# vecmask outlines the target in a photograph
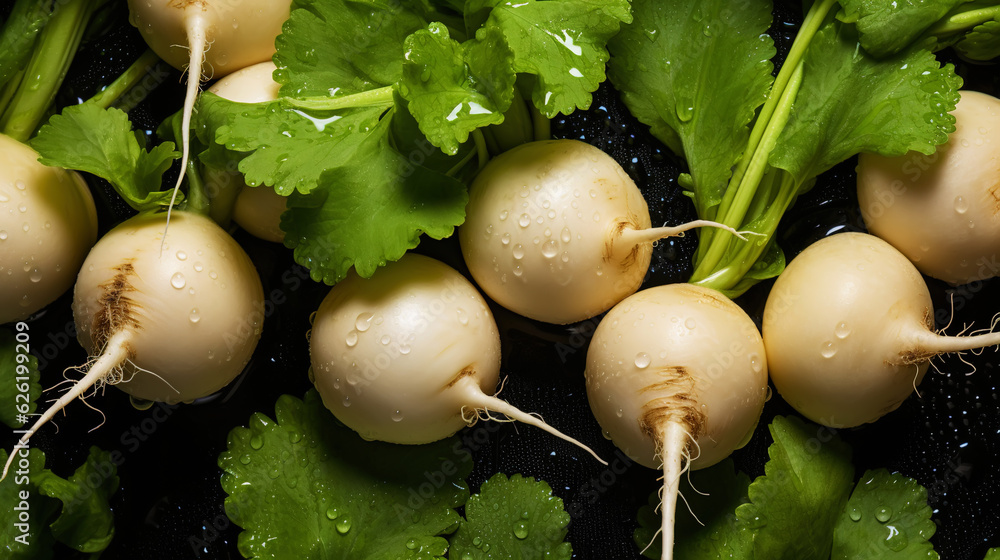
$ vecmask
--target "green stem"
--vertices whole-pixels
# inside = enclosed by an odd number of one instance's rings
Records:
[[[459,162],[446,172],[446,175],[450,177],[455,177],[457,173],[467,165],[472,159],[474,157],[478,155],[478,149],[470,149],[465,156],[463,156]]]
[[[121,96],[134,87],[147,75],[148,71],[161,60],[152,50],[147,49],[143,55],[137,60],[121,75],[113,82],[87,101],[106,109],[115,103]]]
[[[393,98],[394,86],[386,86],[384,87],[339,97],[327,97],[317,96],[301,98],[292,98],[284,97],[280,99],[283,104],[301,109],[326,111],[357,107],[368,107],[392,104]]]
[[[926,35],[942,37],[966,31],[993,19],[1000,19],[1000,6],[992,6],[976,9],[963,9],[944,18],[936,25],[927,31]]]
[[[541,113],[533,103],[527,103],[530,109],[533,126],[533,135],[535,141],[547,140],[551,139],[551,121]]]
[[[188,171],[186,175],[188,182],[188,191],[186,201],[186,211],[193,212],[206,216],[210,216],[211,200],[207,194],[195,160],[193,159],[188,161]]]
[[[743,184],[743,177],[757,152],[758,148],[788,84],[818,30],[837,0],[823,0],[813,6],[806,15],[801,28],[794,41],[790,50],[775,79],[767,99],[760,112],[751,131],[747,147],[730,180],[729,185],[713,218],[733,227],[741,226],[723,220],[738,190],[731,187]],[[711,244],[717,232],[708,230],[703,235],[700,243]],[[699,260],[704,253],[699,249]]]
[[[747,166],[740,183],[730,183],[727,193],[734,192],[731,205],[724,212],[720,211],[717,215],[718,221],[731,227],[740,228],[754,199],[765,173],[768,171],[768,158],[786,124],[791,112],[791,108],[801,85],[803,70],[803,62],[798,62],[772,112],[772,117],[761,135],[755,151]],[[719,264],[725,255],[732,240],[715,235],[709,242],[708,249],[703,258],[697,265],[691,280],[696,281],[707,277]]]
[[[477,150],[476,150],[479,157],[479,169],[481,170],[486,164],[490,158],[489,152],[481,129],[475,129],[472,134]]]
[[[0,121],[0,131],[22,142],[27,141],[37,128],[51,105],[74,57],[90,17],[107,0],[69,0],[57,7],[52,18],[40,34],[39,41],[25,70],[25,77]]]
[[[527,103],[519,96],[515,96],[511,106],[504,115],[504,120],[501,124],[490,126],[488,130],[491,131],[496,141],[498,150],[492,153],[501,153],[532,140],[534,135],[533,127],[534,125],[532,116],[527,107]]]

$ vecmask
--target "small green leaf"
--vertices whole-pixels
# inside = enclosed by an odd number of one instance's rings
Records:
[[[994,19],[983,23],[975,27],[952,47],[966,59],[984,62],[1000,57],[1000,13]]]
[[[45,456],[39,449],[24,450],[29,456],[24,459],[18,458],[12,465],[6,478],[0,482],[0,502],[5,505],[0,511],[0,551],[6,560],[47,560],[53,557],[54,539],[45,522],[54,515],[59,503],[38,492],[32,479],[39,476],[44,472]],[[9,455],[6,450],[0,449],[0,461],[6,462]],[[27,516],[27,522],[19,518],[24,511]]]
[[[80,552],[95,553],[103,551],[110,543],[114,535],[114,518],[108,501],[118,488],[117,466],[109,453],[92,446],[87,460],[68,480],[60,478],[48,470],[44,471],[34,481],[42,494],[62,501],[62,511],[50,527],[56,540]]]
[[[415,32],[406,40],[405,47],[407,54],[399,89],[403,97],[409,102],[408,109],[419,123],[421,130],[430,141],[452,156],[458,152],[459,145],[467,141],[470,132],[481,127],[501,123],[515,93],[514,84],[516,76],[512,66],[512,55],[499,31],[492,29],[484,29],[475,40],[460,44],[450,38],[447,28],[442,24],[433,22],[428,29]]]
[[[466,518],[452,538],[449,557],[467,560],[485,560],[499,558],[507,560],[533,560],[537,559],[568,560],[572,557],[572,547],[565,539],[570,517],[563,507],[563,500],[553,495],[548,483],[516,474],[508,479],[503,473],[495,475],[482,485],[479,494],[473,495],[465,506]]]
[[[115,108],[104,109],[94,104],[85,103],[65,108],[61,114],[54,115],[31,142],[32,147],[40,153],[42,164],[87,172],[107,180],[130,206],[141,211],[169,205],[172,192],[160,191],[162,175],[180,155],[174,150],[174,143],[165,142],[147,151],[145,137],[132,130],[127,114]]]
[[[928,505],[926,489],[914,480],[899,474],[890,474],[884,469],[866,472],[858,483],[845,508],[838,518],[834,533],[832,560],[910,560],[929,559],[936,560],[938,556],[928,539],[935,533],[936,526],[931,519],[932,511]]]
[[[883,0],[839,0],[843,9],[838,18],[846,22],[856,24],[862,46],[872,57],[881,58],[900,52],[905,49],[953,8],[969,0],[915,0],[905,1]]]
[[[244,530],[238,537],[238,548],[246,558],[298,559],[349,558],[353,560],[414,559],[436,560],[444,556],[448,542],[441,536],[461,520],[455,509],[469,498],[464,478],[471,471],[472,460],[455,437],[422,446],[367,442],[339,423],[323,405],[317,392],[311,389],[302,400],[286,395],[277,399],[275,421],[261,414],[252,415],[249,427],[237,427],[229,434],[227,450],[220,455],[219,464],[224,471],[221,482],[228,495],[225,505],[228,516]]]
[[[6,329],[0,329],[0,421],[12,428],[21,428],[26,422],[17,419],[20,415],[29,416],[37,409],[36,399],[41,395],[40,376],[38,369],[37,358],[28,352],[29,348],[27,344],[19,344],[16,339],[14,333]]]
[[[550,119],[560,113],[568,114],[578,108],[585,109],[590,106],[591,95],[605,78],[605,65],[609,58],[606,46],[609,39],[619,32],[620,23],[632,22],[629,0],[525,0],[517,3],[509,2],[498,3],[491,13],[483,29],[493,28],[501,32],[514,56],[514,70],[519,73],[532,74],[538,78],[531,95],[534,103],[541,113]]]

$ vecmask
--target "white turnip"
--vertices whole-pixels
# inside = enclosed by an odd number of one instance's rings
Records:
[[[76,173],[38,163],[39,155],[30,147],[4,135],[0,135],[0,323],[24,319],[55,300],[71,286],[89,248],[94,244],[97,234],[97,219],[94,201],[83,179]]]
[[[896,409],[920,382],[933,356],[999,344],[1000,333],[963,337],[947,337],[933,331],[933,304],[921,274],[902,254],[880,238],[860,233],[841,233],[816,242],[795,257],[773,286],[766,304],[762,329],[770,375],[778,392],[794,408],[813,421],[832,427],[851,427],[871,422]]]
[[[624,299],[608,312],[596,329],[587,354],[586,379],[587,395],[595,417],[614,443],[630,457],[644,466],[663,469],[663,559],[672,558],[674,517],[679,478],[684,468],[699,469],[718,463],[749,440],[759,420],[767,394],[767,372],[762,339],[754,323],[738,305],[714,290],[685,283],[648,288]]]
[[[653,242],[702,225],[731,229],[712,222],[698,221],[675,227],[652,228],[647,205],[636,185],[610,156],[597,148],[576,140],[556,140],[527,143],[497,156],[479,173],[471,188],[466,221],[459,231],[464,260],[477,284],[497,303],[522,315],[542,321],[561,324],[583,320],[603,312],[638,289],[649,268]]]
[[[206,396],[225,386],[243,370],[259,340],[264,313],[263,290],[254,266],[240,246],[211,220],[198,214],[176,213],[161,257],[161,243],[165,222],[165,214],[141,214],[122,223],[97,242],[83,264],[75,286],[73,310],[79,341],[91,356],[85,376],[70,387],[32,426],[17,445],[23,447],[31,435],[90,387],[112,384],[137,399],[148,401],[185,402]]]
[[[279,195],[271,188],[265,185],[248,187],[234,165],[231,169],[205,168],[205,180],[210,192],[215,196],[231,192],[237,196],[232,204],[232,220],[257,238],[280,243],[284,238],[284,233],[280,228],[280,217],[287,208],[287,198]],[[241,103],[255,103],[272,101],[278,98],[279,84],[273,80],[272,75],[276,68],[273,62],[267,61],[237,71],[218,81],[207,90],[228,100]]]
[[[945,144],[930,156],[917,153],[891,158],[873,154],[861,154],[858,168],[858,198],[863,217],[870,232],[887,241],[911,260],[925,274],[957,285],[1000,275],[997,252],[1000,247],[1000,99],[979,92],[963,91],[953,114],[956,118],[956,129]]]
[[[494,412],[542,429],[593,453],[583,444],[494,396],[500,370],[500,341],[497,327],[486,303],[475,287],[451,267],[426,256],[409,254],[379,270],[368,280],[353,273],[332,288],[316,314],[309,341],[314,381],[325,405],[339,419],[366,439],[405,444],[421,444],[440,440]]]

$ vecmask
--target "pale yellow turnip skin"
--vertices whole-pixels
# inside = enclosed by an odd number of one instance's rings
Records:
[[[1000,275],[1000,115],[1000,100],[980,92],[964,91],[955,111],[956,130],[934,155],[911,153],[900,157],[888,158],[875,154],[861,154],[858,168],[858,198],[865,222],[871,232],[886,240],[910,259],[922,273],[955,284],[963,284]]]
[[[119,287],[119,305],[129,312],[118,319],[119,329],[133,332],[125,343],[131,361],[123,367],[126,380],[116,386],[138,399],[171,402],[188,401],[209,395],[225,386],[243,370],[260,338],[264,312],[263,289],[250,258],[228,234],[206,217],[184,212],[174,212],[161,256],[160,251],[166,214],[141,214],[117,226],[94,246],[82,268],[75,287],[73,309],[80,344],[93,356],[102,352],[100,337],[102,310]]]
[[[30,147],[0,134],[0,324],[23,319],[52,302],[72,286],[82,262],[97,236],[97,219],[94,201],[84,181],[78,174],[58,168],[45,166],[37,161],[39,155]]]
[[[698,426],[684,425],[685,430],[697,441],[701,453],[691,446],[691,469],[708,467],[722,460],[748,441],[759,419],[766,397],[768,375],[761,336],[753,322],[740,307],[714,290],[687,284],[675,284],[644,289],[620,302],[602,319],[589,346],[585,376],[588,398],[595,417],[614,443],[632,459],[650,468],[659,468],[661,464],[659,433],[670,419],[685,422],[683,418],[701,418]]]
[[[174,68],[183,69],[189,64],[188,38],[186,32],[186,22],[194,15],[203,16],[206,26],[206,39],[211,46],[205,52],[207,68],[206,75],[217,78],[253,64],[268,60],[275,52],[275,40],[290,12],[290,0],[128,0],[132,23],[141,33],[152,50]]]
[[[614,241],[623,227],[641,231],[650,227],[648,208],[638,188],[615,161],[599,149],[573,139],[527,143],[495,157],[479,174],[471,187],[466,222],[459,230],[463,256],[477,284],[498,304],[527,317],[560,325],[589,318],[606,310],[639,288],[650,262],[652,242],[633,244]]]
[[[205,180],[210,189],[223,187],[239,189],[239,193],[233,207],[233,220],[244,229],[257,238],[280,243],[284,240],[284,233],[280,228],[280,216],[287,208],[287,198],[279,195],[269,186],[248,187],[238,170],[205,168]],[[276,67],[272,61],[266,61],[240,70],[218,81],[207,90],[229,100],[242,103],[255,103],[272,101],[278,98],[279,84],[273,80],[272,75]],[[236,184],[228,185],[228,181]]]
[[[365,438],[404,444],[422,444],[448,437],[468,424],[467,419],[475,417],[476,394],[493,394],[497,386],[500,363],[500,343],[498,331],[489,308],[475,287],[456,271],[434,259],[407,253],[401,260],[388,265],[366,280],[353,273],[332,288],[317,312],[309,340],[314,381],[325,405],[343,422]]]
[[[794,258],[778,278],[769,295],[765,309],[762,329],[770,376],[779,394],[794,408],[813,421],[832,427],[851,427],[872,422],[898,407],[922,379],[935,352],[927,349],[921,338],[932,333],[932,301],[921,275],[903,255],[877,237],[859,233],[841,233],[818,241]]]

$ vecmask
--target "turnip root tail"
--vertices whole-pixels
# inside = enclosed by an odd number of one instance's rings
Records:
[[[905,364],[908,357],[912,358],[912,364],[940,354],[953,353],[1000,345],[1000,332],[990,332],[978,335],[962,336],[947,336],[926,330],[922,330],[916,334],[916,347],[910,352],[905,353],[902,357]]]
[[[207,42],[206,29],[208,24],[202,15],[192,15],[186,19],[186,31],[189,48],[189,62],[186,92],[182,115],[181,138],[181,167],[167,211],[167,218],[163,237],[161,241],[161,252],[166,239],[166,232],[169,227],[171,212],[175,203],[181,185],[186,176],[189,157],[189,139],[191,118],[195,101],[199,92],[202,78],[202,70]]]
[[[473,382],[469,381],[470,385],[469,390],[470,395],[469,404],[481,410],[496,412],[503,414],[513,420],[534,426],[559,438],[575,445],[586,451],[604,466],[609,464],[599,457],[591,448],[579,441],[564,434],[536,417],[522,411],[510,404],[494,396],[485,395]]]
[[[669,237],[678,235],[690,230],[702,227],[710,227],[724,230],[729,232],[745,242],[747,239],[743,234],[748,232],[740,232],[731,227],[717,222],[706,220],[695,220],[676,226],[668,227],[666,226],[639,230],[635,229],[627,228],[622,231],[620,239],[626,247],[632,247],[640,243],[657,241]]]
[[[113,335],[109,340],[102,354],[93,364],[85,376],[77,382],[50,407],[43,414],[23,436],[11,451],[0,477],[0,482],[6,477],[10,466],[16,457],[18,449],[27,448],[29,439],[34,433],[85,391],[106,377],[128,359],[128,344],[132,336],[132,332],[128,330],[122,330]]]
[[[682,459],[686,456],[687,442],[689,436],[683,424],[673,421],[668,421],[663,428],[657,431],[660,437],[660,453],[663,463],[662,467],[663,475],[663,489],[661,506],[662,522],[661,526],[662,546],[662,560],[673,560],[675,513],[680,480],[683,470]]]

